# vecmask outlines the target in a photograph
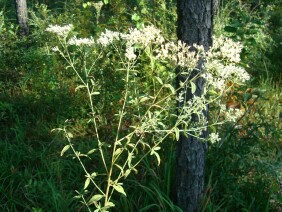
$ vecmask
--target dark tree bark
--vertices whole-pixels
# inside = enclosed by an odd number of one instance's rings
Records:
[[[15,0],[16,6],[17,19],[20,29],[20,34],[24,36],[28,35],[29,33],[28,18],[27,5],[26,0]]]
[[[199,210],[199,205],[203,196],[204,188],[204,178],[205,156],[208,144],[195,137],[191,136],[187,137],[182,133],[177,144],[176,157],[176,168],[174,190],[175,191],[174,195],[175,203],[185,212],[191,212]],[[177,0],[178,26],[178,39],[183,41],[190,46],[194,44],[203,45],[206,50],[212,45],[213,2],[213,0]],[[203,78],[199,78],[194,81],[197,88],[194,95],[201,96],[203,92],[205,82]],[[189,88],[184,88],[185,94],[187,100],[191,99],[193,96]],[[185,76],[180,75],[177,80],[178,85],[180,81],[185,81]],[[195,69],[191,75],[191,79],[199,73]],[[197,116],[192,114],[192,121],[197,123]],[[205,131],[202,136],[202,138],[206,138],[208,133]],[[206,110],[202,111],[207,118],[208,107]],[[202,61],[199,61],[199,69],[202,65]]]

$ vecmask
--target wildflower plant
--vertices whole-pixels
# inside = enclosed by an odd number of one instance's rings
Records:
[[[160,31],[153,26],[148,26],[141,29],[131,29],[126,33],[117,32],[106,30],[97,38],[80,38],[71,35],[72,25],[64,26],[50,26],[45,30],[54,34],[58,40],[58,45],[50,48],[66,62],[66,69],[74,73],[78,82],[75,91],[85,93],[88,99],[89,116],[88,123],[93,129],[93,148],[86,153],[79,152],[75,146],[75,137],[68,122],[65,127],[54,129],[62,132],[68,143],[61,152],[61,156],[71,151],[81,165],[85,173],[85,180],[83,192],[78,192],[78,196],[89,210],[94,205],[97,211],[106,211],[115,206],[114,202],[115,192],[127,196],[123,184],[130,173],[137,173],[138,164],[146,157],[150,155],[156,158],[158,165],[161,161],[159,154],[162,142],[171,138],[179,139],[180,132],[192,136],[198,136],[209,127],[229,121],[234,121],[240,113],[221,106],[220,97],[235,83],[242,83],[249,79],[249,75],[239,66],[241,45],[223,38],[215,39],[215,46],[206,52],[200,45],[191,47],[180,41],[176,42],[168,41],[162,36]],[[119,99],[110,103],[106,100],[108,95],[107,90],[109,84],[105,83],[105,79],[109,77],[107,71],[112,71],[115,77],[120,76],[121,86],[115,87],[120,95]],[[206,88],[204,93],[189,100],[185,99],[180,91],[185,87],[190,87],[193,95],[197,88],[193,81],[200,77],[205,79]],[[220,118],[214,123],[209,123],[202,112],[211,103],[217,103],[221,113],[225,113],[226,119]],[[112,107],[115,114],[106,122],[107,126],[103,128],[101,119],[105,116],[99,109],[99,105],[106,107]],[[90,170],[85,164],[83,158],[89,158],[96,161],[103,166],[103,169]],[[189,78],[193,70],[197,69],[199,59],[204,61],[205,66],[193,79]],[[185,80],[180,83],[180,88],[176,89],[173,84],[177,74],[185,76]],[[220,140],[218,134],[211,133],[209,139],[212,144]],[[194,123],[191,118],[191,114],[198,115],[198,122]],[[178,108],[176,102],[181,102],[182,107]],[[207,98],[208,92],[214,93]],[[175,69],[181,70],[176,74]]]

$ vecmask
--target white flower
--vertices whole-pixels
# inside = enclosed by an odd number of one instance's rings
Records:
[[[220,106],[220,110],[222,111],[226,111],[226,106],[227,105],[223,104],[218,105]]]
[[[176,101],[180,102],[178,103],[184,102],[184,96],[185,92],[183,90],[181,93],[180,91],[177,97],[176,96]]]
[[[239,81],[244,82],[250,80],[250,76],[246,71],[246,70],[240,67],[237,67],[236,71],[235,69],[234,72],[237,76],[239,80]]]
[[[58,52],[59,51],[59,47],[57,46],[56,46],[51,49],[51,50],[55,52]]]
[[[63,26],[55,25],[49,25],[46,29],[47,32],[49,32],[57,34],[57,35],[62,37],[66,37],[73,27],[74,26],[70,24],[68,25]]]
[[[115,41],[113,40],[119,40],[121,35],[121,33],[112,31],[106,29],[105,32],[103,32],[100,36],[97,41],[98,44],[100,44],[105,47],[109,45]]]
[[[69,45],[84,46],[89,46],[94,45],[95,42],[94,41],[92,37],[90,38],[78,38],[75,37],[71,38],[68,42]]]
[[[214,59],[210,60],[210,57],[206,62],[204,67],[206,71],[205,74],[202,75],[206,80],[208,84],[213,86],[213,87],[222,91],[226,88],[225,83],[227,81],[231,81],[237,83],[243,83],[248,80],[250,79],[250,75],[248,74],[244,68],[238,66],[233,63],[227,64],[225,64],[217,59]]]
[[[133,46],[131,45],[139,44],[143,46],[143,47],[147,47],[150,44],[160,44],[164,42],[164,39],[162,35],[161,37],[161,31],[153,26],[151,25],[152,26],[147,26],[141,29],[138,29],[134,28],[129,29],[129,33],[125,34],[122,35],[122,37],[127,43],[127,45]]]
[[[221,140],[221,137],[220,139],[218,133],[210,133],[209,135],[209,139],[211,143],[215,143]]]
[[[211,86],[216,90],[221,91],[219,92],[223,92],[226,86],[225,84],[226,84],[225,80],[223,78],[219,77],[215,77],[210,73],[205,73],[201,75],[206,81],[206,86]]]
[[[235,122],[245,113],[241,110],[236,108],[228,108],[227,110],[223,111],[222,111],[224,115],[225,119],[225,121],[231,122]]]
[[[169,60],[181,67],[191,69],[193,69],[197,67],[199,58],[199,53],[203,51],[202,50],[203,47],[199,46],[193,46],[194,49],[197,49],[197,51],[192,51],[191,49],[192,47],[187,45],[183,42],[179,40],[177,43],[171,42],[165,43],[161,45],[161,48],[156,50],[157,55],[156,58],[159,58],[165,60]]]
[[[209,50],[208,55],[214,57],[221,57],[226,59],[231,62],[237,63],[240,62],[240,54],[242,50],[243,46],[242,44],[238,42],[234,42],[232,39],[223,37],[224,36],[219,36],[221,37],[213,37],[213,47]]]
[[[129,61],[131,61],[135,60],[137,56],[136,55],[134,52],[134,47],[130,47],[132,46],[128,47],[127,46],[125,55]]]

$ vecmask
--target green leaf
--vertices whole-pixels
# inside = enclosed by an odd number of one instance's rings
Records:
[[[148,14],[148,10],[146,8],[142,8],[141,13],[144,14]]]
[[[122,154],[123,148],[119,148],[117,149],[116,150],[113,154],[114,158],[115,157],[120,155],[121,152]]]
[[[69,138],[73,138],[73,134],[69,132],[67,134],[66,132],[66,137]]]
[[[126,196],[126,194],[122,186],[120,185],[122,184],[116,184],[112,186],[114,187],[113,188],[120,193]]]
[[[233,32],[234,34],[237,30],[237,28],[230,26],[225,26],[224,29],[224,31],[229,32]]]
[[[126,170],[124,174],[124,178],[127,178],[128,174],[129,175],[131,171],[129,168],[128,170]]]
[[[194,82],[191,81],[190,83],[191,85],[191,93],[194,94],[196,90],[196,86]]]
[[[161,149],[162,148],[158,146],[152,149],[155,151],[157,151]]]
[[[94,195],[88,202],[88,205],[90,205],[102,199],[104,196],[100,194],[96,194],[98,195]]]
[[[135,21],[139,21],[140,20],[140,16],[138,16],[135,12],[131,17],[132,20]]]
[[[248,43],[253,45],[257,44],[256,40],[253,38],[249,38],[245,41]]]
[[[115,207],[115,204],[111,202],[108,202],[104,205],[106,206],[102,209],[107,209],[113,207]]]
[[[103,0],[103,1],[106,6],[109,2],[109,0]]]
[[[123,174],[123,172],[124,172],[122,167],[120,165],[116,164],[114,164],[115,166],[121,170],[121,174]]]
[[[99,95],[101,93],[99,92],[92,92],[91,95]]]
[[[160,79],[162,78],[160,78],[156,76],[157,77],[155,77],[160,84],[163,85],[163,81]]]
[[[160,160],[161,162],[159,154],[156,152],[154,152],[155,157],[156,156],[158,163],[158,167],[160,164]]]
[[[88,151],[87,155],[93,154],[96,150],[97,149],[93,149],[89,151]]]
[[[175,128],[175,136],[177,141],[178,141],[180,136],[180,132],[178,128],[176,126]]]
[[[88,176],[87,178],[84,185],[84,190],[88,187],[90,182],[90,178]]]
[[[93,180],[98,174],[95,172],[94,172],[90,175]]]
[[[64,156],[63,155],[70,147],[70,145],[66,145],[62,150],[60,156]]]
[[[150,99],[149,97],[145,96],[144,96],[140,99],[140,103],[144,102]]]
[[[164,87],[166,87],[170,89],[173,95],[174,94],[176,93],[174,87],[170,84],[165,84]]]

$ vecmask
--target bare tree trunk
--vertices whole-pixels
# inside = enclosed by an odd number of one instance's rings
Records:
[[[208,144],[195,137],[191,136],[186,137],[185,135],[181,134],[177,144],[176,157],[176,168],[174,190],[175,203],[185,212],[191,212],[199,210],[199,205],[202,199],[204,190],[204,178],[205,156]],[[183,41],[190,46],[194,44],[203,45],[206,50],[212,45],[212,40],[213,4],[213,0],[177,0],[178,26],[178,39]],[[205,82],[203,78],[199,78],[194,81],[197,88],[194,94],[200,97],[204,91],[204,84]],[[193,98],[190,88],[184,88],[186,99],[189,100]],[[179,85],[179,81],[185,81],[185,76],[180,75],[177,80]],[[189,78],[191,79],[199,73],[195,69]],[[196,115],[192,115],[192,120],[195,122],[199,121]],[[201,137],[206,138],[208,133],[206,130]],[[203,113],[207,118],[208,108]],[[202,66],[202,61],[199,61],[199,70]]]
[[[28,17],[27,9],[27,5],[26,0],[15,0],[16,2],[16,8],[17,18],[20,29],[20,34],[24,36],[29,34]]]

